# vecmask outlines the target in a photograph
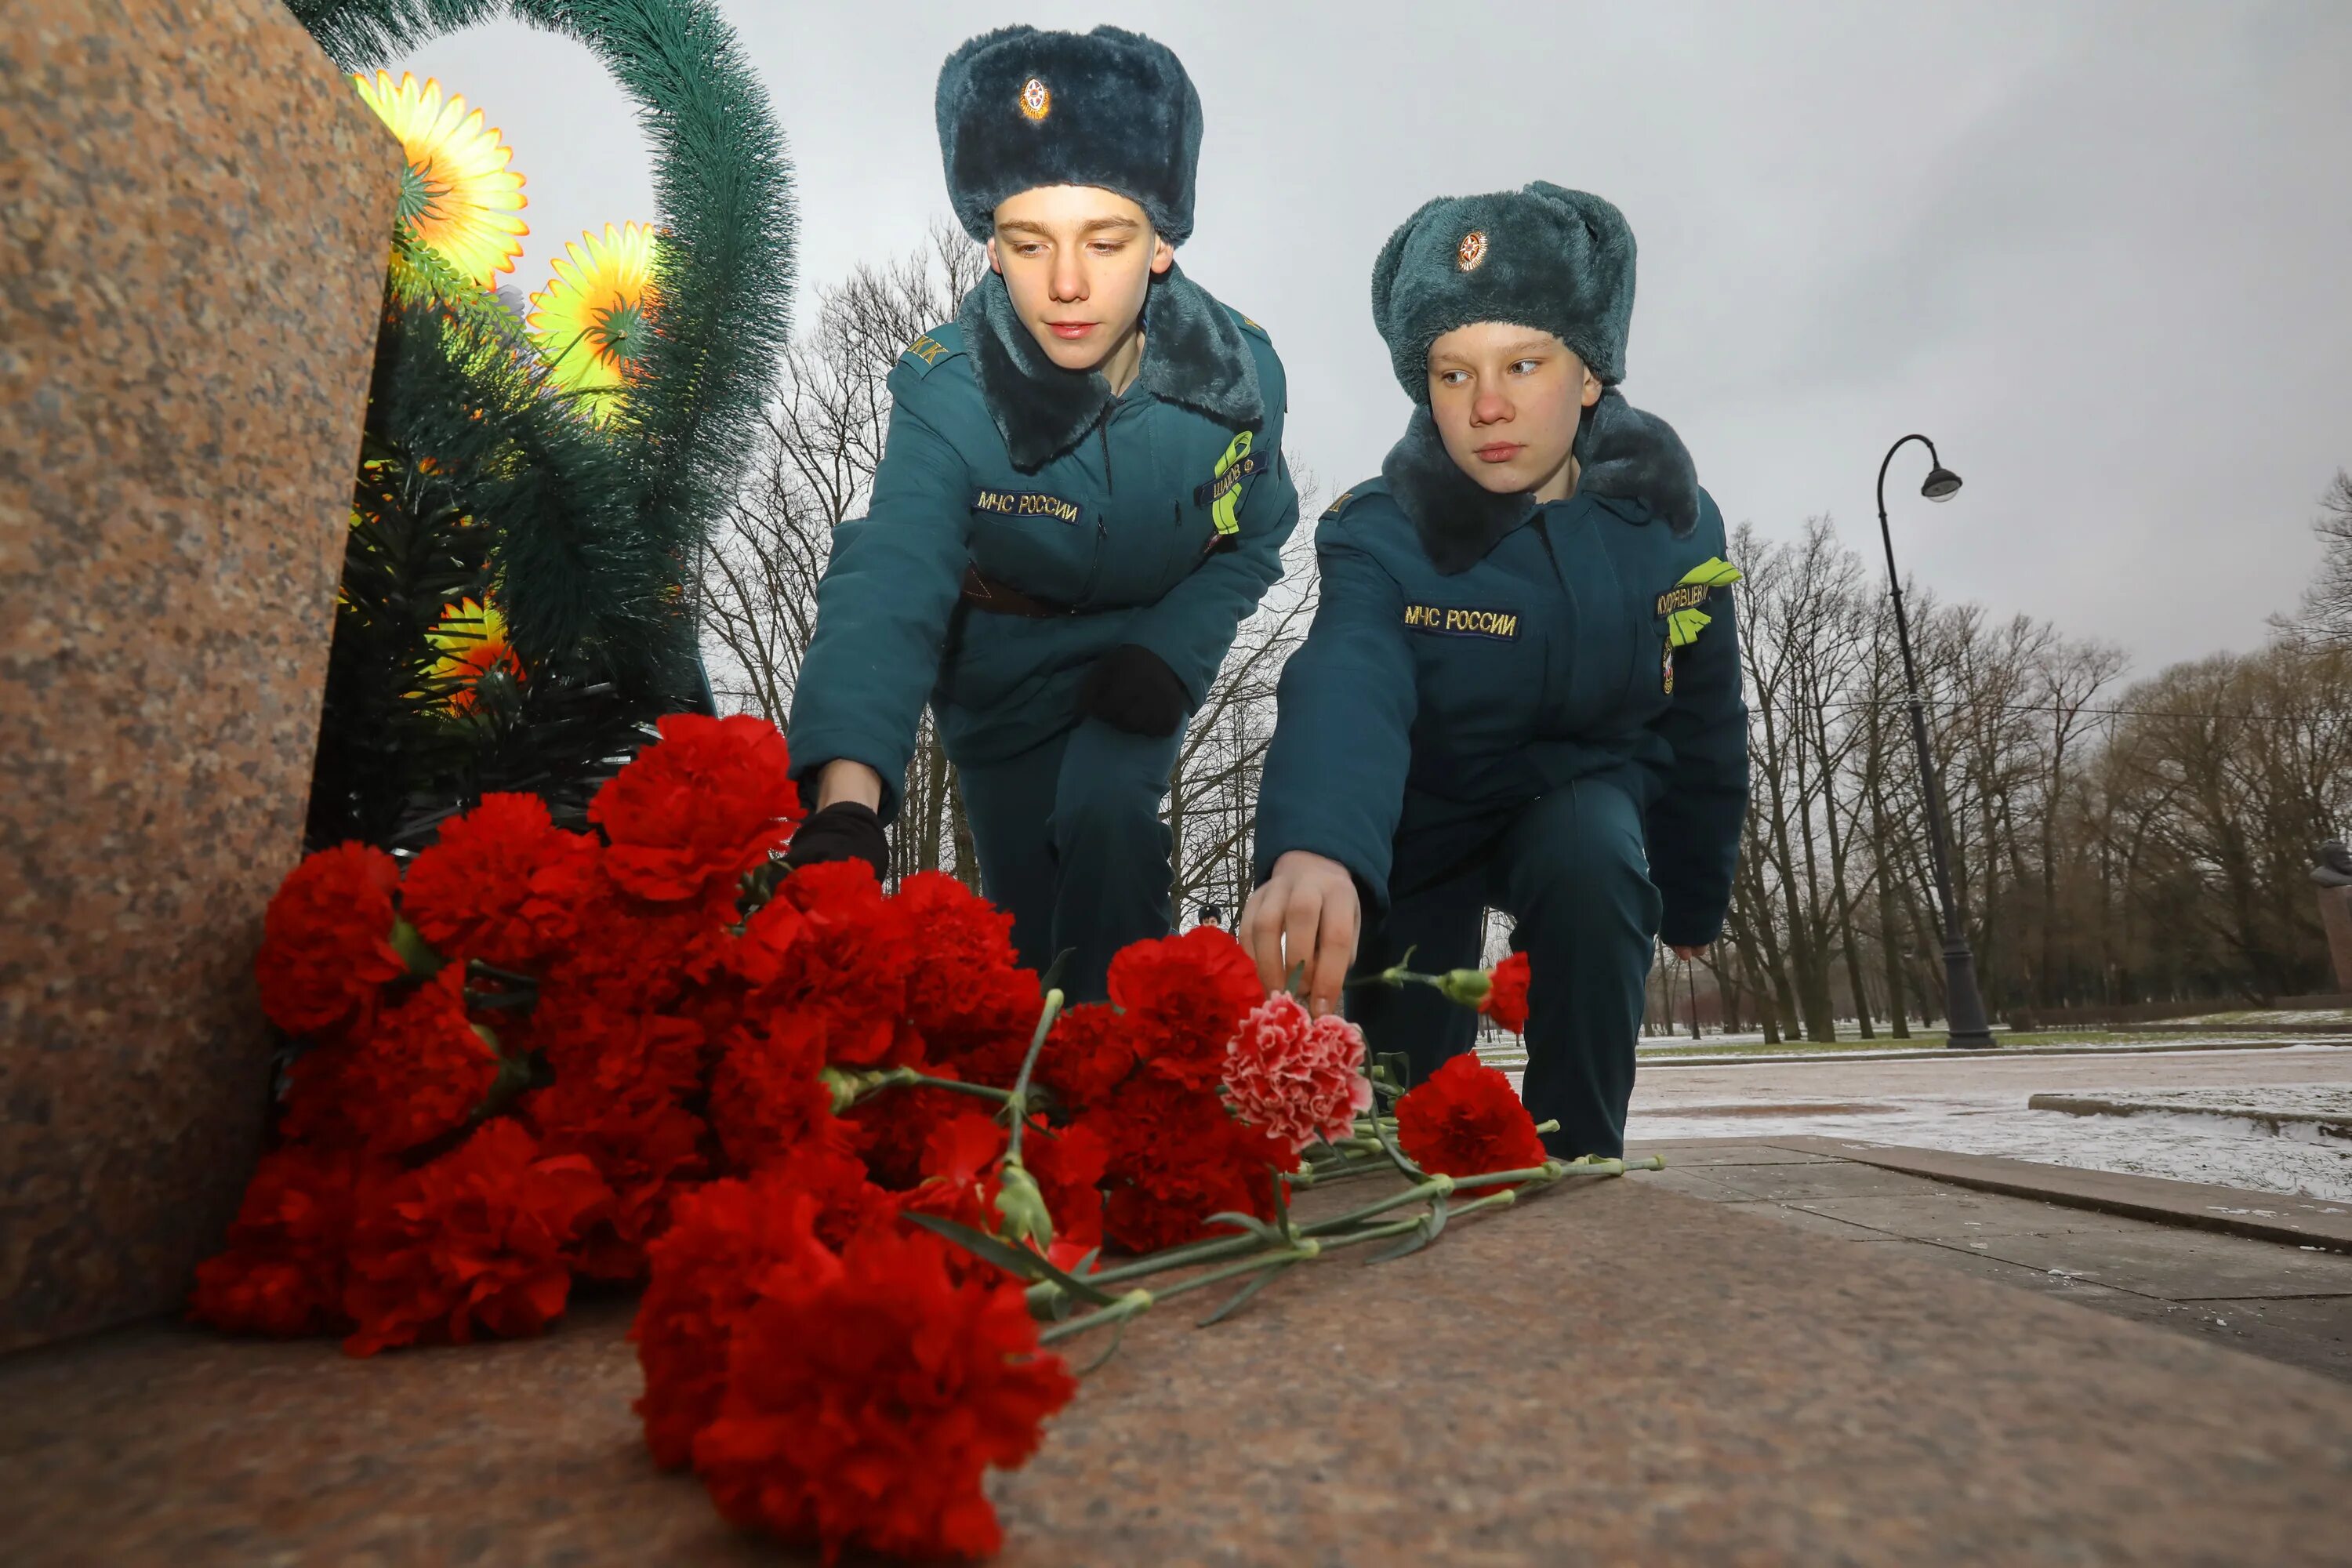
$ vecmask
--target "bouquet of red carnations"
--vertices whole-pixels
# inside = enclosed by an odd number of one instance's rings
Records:
[[[1517,1188],[1622,1164],[1551,1162],[1506,1079],[1465,1056],[1381,1112],[1358,1031],[1264,989],[1236,942],[1210,928],[1128,948],[1110,968],[1110,1002],[1068,1007],[1014,961],[1008,918],[947,875],[919,874],[887,896],[862,862],[786,870],[779,858],[801,813],[782,735],[759,719],[677,717],[593,799],[587,835],[559,829],[534,796],[489,795],[406,865],[358,843],[313,854],[289,876],[268,909],[257,969],[267,1015],[303,1047],[282,1076],[276,1130],[221,1254],[200,1266],[192,1313],[221,1328],[285,1336],[341,1331],[350,1352],[541,1331],[562,1312],[574,1278],[647,1281],[635,1330],[646,1385],[638,1407],[656,1461],[698,1471],[725,1516],[797,1541],[912,1555],[985,1554],[999,1539],[982,1474],[1024,1461],[1076,1384],[1048,1344],[1230,1279],[1243,1281],[1225,1310],[1296,1262],[1364,1241],[1410,1250],[1464,1211],[1511,1202]],[[1408,1178],[1404,1191],[1345,1216],[1301,1225],[1288,1212],[1292,1188],[1383,1169]],[[1441,982],[1473,1005],[1489,998],[1488,978],[1470,971]],[[1134,1281],[1181,1270],[1156,1296]]]

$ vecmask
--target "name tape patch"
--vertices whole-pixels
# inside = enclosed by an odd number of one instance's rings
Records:
[[[1442,635],[1476,637],[1503,641],[1516,640],[1519,631],[1519,615],[1516,612],[1409,603],[1403,610],[1403,623],[1408,628]]]
[[[970,510],[1004,516],[1043,516],[1070,524],[1080,521],[1080,509],[1076,503],[1043,492],[1014,492],[983,488],[975,491]]]
[[[1712,585],[1706,583],[1681,584],[1656,597],[1654,615],[1664,617],[1679,610],[1700,607],[1708,600]]]

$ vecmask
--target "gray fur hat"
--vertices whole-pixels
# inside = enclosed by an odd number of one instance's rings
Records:
[[[1374,266],[1370,288],[1373,315],[1401,384],[1416,403],[1427,404],[1427,355],[1435,338],[1473,321],[1507,321],[1551,332],[1580,356],[1604,385],[1622,381],[1635,283],[1635,238],[1620,210],[1597,195],[1538,181],[1518,191],[1434,199],[1423,205],[1386,242]]]
[[[1007,196],[1041,185],[1066,184],[1107,187],[1140,205],[1162,239],[1180,245],[1191,235],[1202,115],[1199,97],[1180,59],[1165,47],[1139,34],[1104,25],[1085,35],[1016,25],[971,38],[948,57],[939,76],[935,110],[947,183],[956,216],[973,239],[986,240],[992,232],[992,212]]]

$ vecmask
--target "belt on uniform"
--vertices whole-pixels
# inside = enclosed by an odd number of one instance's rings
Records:
[[[1056,618],[1077,614],[1074,607],[1033,596],[983,575],[975,565],[968,564],[962,579],[961,595],[962,601],[983,612],[1009,615],[1028,618]]]

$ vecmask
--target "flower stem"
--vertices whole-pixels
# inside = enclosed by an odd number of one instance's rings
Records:
[[[1088,1282],[1098,1286],[1192,1265],[1241,1256],[1265,1244],[1255,1236],[1242,1235],[1188,1244],[1150,1255],[1086,1276]]]
[[[1152,1292],[1138,1288],[1128,1292],[1117,1301],[1094,1312],[1054,1325],[1041,1331],[1038,1337],[1040,1345],[1049,1344],[1088,1330],[1123,1321],[1149,1310],[1155,1299]]]
[[[1000,1105],[1009,1103],[1013,1092],[983,1085],[932,1077],[919,1073],[909,1068],[898,1068],[860,1076],[863,1079],[851,1100],[852,1104],[859,1103],[886,1089],[893,1088],[923,1088],[941,1089],[988,1100]]]
[[[1230,1279],[1274,1266],[1312,1258],[1321,1251],[1321,1244],[1309,1240],[1297,1247],[1284,1247],[1240,1261],[1221,1268],[1212,1269],[1187,1279],[1155,1293],[1155,1300],[1162,1300],[1198,1289],[1205,1288]]]
[[[1065,994],[1058,987],[1046,992],[1039,1019],[1007,1103],[1013,1116],[1006,1161],[1019,1163],[1024,1128],[1027,1119],[1027,1094],[1034,1068],[1053,1024],[1064,1003]]]

